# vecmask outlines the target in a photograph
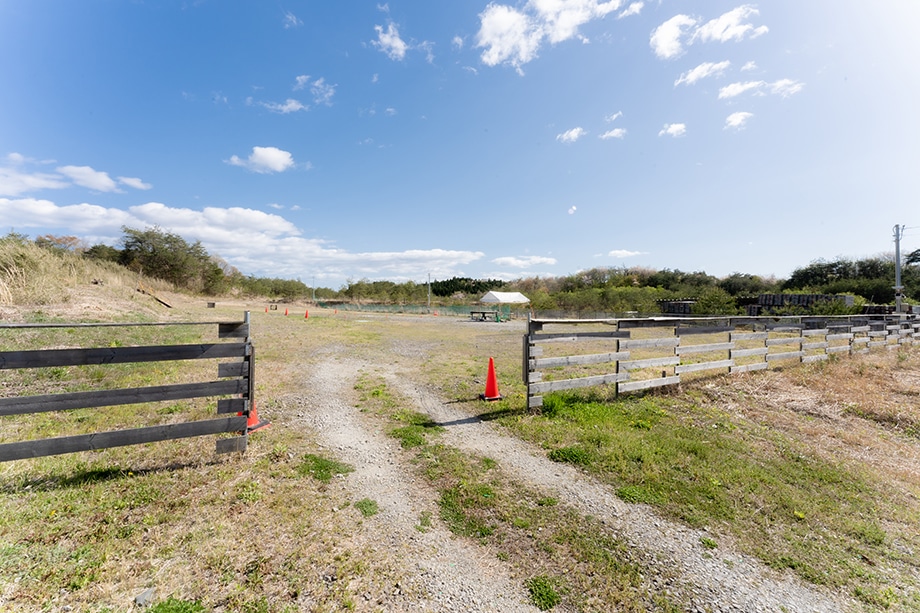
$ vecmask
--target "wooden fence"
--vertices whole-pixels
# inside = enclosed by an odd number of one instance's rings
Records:
[[[678,384],[683,376],[708,371],[739,373],[760,370],[792,361],[804,363],[826,360],[830,355],[859,353],[878,348],[893,349],[920,339],[920,321],[911,316],[784,317],[667,318],[566,320],[530,319],[523,341],[523,376],[530,408],[542,406],[542,395],[549,392],[600,385],[614,385],[616,394]],[[583,349],[579,352],[569,349],[574,345]]]
[[[0,370],[96,365],[105,365],[230,358],[217,364],[217,380],[202,382],[0,398],[0,417],[73,410],[223,396],[217,403],[217,413],[223,417],[127,429],[0,444],[0,462],[222,433],[239,433],[235,437],[217,439],[217,453],[245,451],[248,439],[247,426],[253,399],[255,356],[250,334],[250,317],[247,311],[242,322],[201,322],[126,324],[7,324],[0,328],[67,328],[149,326],[216,326],[220,342],[202,344],[52,349],[0,352]]]

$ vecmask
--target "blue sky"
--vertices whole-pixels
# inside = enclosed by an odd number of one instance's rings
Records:
[[[917,201],[920,194],[920,36],[920,4],[916,0],[772,2],[539,0],[490,3],[486,0],[300,1],[125,1],[0,1],[0,217],[4,232],[65,235],[116,245],[123,227],[160,227],[201,243],[248,275],[294,278],[335,289],[350,279],[427,280],[460,276],[502,278],[563,275],[598,266],[647,266],[724,275],[741,272],[782,277],[818,258],[865,257],[893,251],[893,225],[907,225],[902,250],[920,249]]]

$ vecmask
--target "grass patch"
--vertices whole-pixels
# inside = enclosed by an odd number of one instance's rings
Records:
[[[554,582],[548,577],[544,575],[539,575],[528,580],[525,585],[527,589],[533,604],[542,611],[546,611],[552,609],[561,602],[561,598],[554,586]]]
[[[298,473],[304,476],[311,476],[324,483],[329,483],[335,475],[343,475],[354,471],[354,467],[344,463],[329,459],[310,453],[304,455],[301,463],[297,469]]]
[[[179,600],[171,596],[166,600],[155,604],[149,608],[150,613],[204,613],[208,610],[198,601]]]
[[[783,434],[732,419],[717,409],[672,396],[650,395],[603,402],[578,394],[546,395],[542,415],[513,415],[502,420],[528,439],[550,448],[549,458],[577,465],[614,487],[618,496],[626,502],[651,504],[670,517],[694,527],[709,527],[730,532],[743,550],[758,556],[773,568],[790,569],[809,582],[833,587],[858,586],[865,602],[870,594],[884,594],[885,580],[876,565],[897,563],[915,567],[920,563],[920,554],[897,552],[886,546],[891,537],[877,521],[883,503],[893,494],[853,466],[829,462]],[[884,513],[898,525],[909,525],[913,515],[894,504],[885,504]],[[713,549],[717,542],[707,537],[700,541],[704,548]],[[914,537],[901,533],[909,543]]]
[[[379,507],[377,502],[368,498],[364,498],[354,503],[354,507],[359,510],[363,517],[367,518],[375,515],[379,513]]]

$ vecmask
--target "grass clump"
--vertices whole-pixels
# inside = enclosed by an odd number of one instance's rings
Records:
[[[343,475],[354,471],[354,467],[347,464],[325,458],[314,454],[309,453],[304,455],[301,463],[298,467],[297,472],[304,476],[311,476],[324,483],[330,482],[333,477],[337,475]]]
[[[544,575],[540,575],[532,578],[525,583],[532,602],[536,607],[542,611],[546,611],[553,608],[561,602],[561,598],[553,585],[553,581],[548,577]]]
[[[359,510],[363,517],[367,518],[375,515],[379,513],[379,507],[377,502],[368,498],[364,498],[354,503],[354,507]]]
[[[149,608],[149,613],[204,613],[208,610],[198,601],[192,601],[180,600],[171,596],[164,601],[155,604]]]

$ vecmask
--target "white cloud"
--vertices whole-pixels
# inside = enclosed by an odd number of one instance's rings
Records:
[[[384,111],[386,115],[390,116],[394,116],[398,114],[398,112],[395,108],[391,107],[387,107]]]
[[[121,184],[126,185],[135,189],[144,190],[148,190],[152,188],[151,184],[143,182],[140,178],[126,177],[117,177],[118,182]]]
[[[605,117],[604,120],[609,123],[614,121],[623,116],[622,110],[617,112],[611,115]]]
[[[750,18],[758,16],[760,11],[750,5],[742,5],[704,24],[696,31],[695,36],[703,42],[718,41],[716,42],[740,41],[746,38],[756,38],[770,31],[767,26],[756,27],[746,21]]]
[[[574,205],[570,207],[567,212],[569,215],[573,215],[575,214],[577,210],[577,206]]]
[[[458,50],[462,50],[464,46],[464,39],[458,35],[455,35],[452,40],[452,45]]]
[[[718,97],[720,99],[736,97],[745,93],[751,91],[758,95],[763,95],[765,90],[772,94],[779,95],[785,98],[800,92],[804,87],[804,83],[788,79],[782,79],[771,83],[762,80],[732,83],[720,89]]]
[[[614,258],[623,259],[645,254],[643,252],[626,250],[620,249],[612,250],[607,255]]]
[[[698,42],[720,42],[737,41],[758,37],[770,31],[767,26],[754,27],[748,20],[759,15],[759,11],[751,5],[743,5],[698,26],[699,19],[688,15],[678,14],[658,26],[653,32],[650,38],[650,45],[657,56],[662,59],[672,59],[683,54],[686,46]]]
[[[250,156],[245,161],[234,154],[227,162],[231,165],[243,167],[251,171],[262,174],[280,172],[290,169],[294,166],[294,161],[291,153],[274,147],[261,147],[255,146]]]
[[[707,62],[703,63],[688,71],[682,74],[674,83],[675,87],[683,83],[691,85],[702,79],[713,76],[722,76],[725,70],[730,66],[731,62],[727,60],[717,63]]]
[[[726,118],[725,127],[724,129],[733,129],[740,130],[744,128],[748,120],[753,117],[753,113],[747,112],[736,112],[731,114]]]
[[[758,67],[755,61],[748,61],[741,67],[741,71],[745,72],[754,70]]]
[[[434,43],[427,41],[423,41],[416,44],[414,48],[424,51],[426,55],[426,62],[433,65],[435,57],[433,51],[434,47]]]
[[[555,140],[565,143],[572,143],[576,141],[587,134],[587,131],[580,127],[576,127],[557,135]]]
[[[799,92],[803,89],[804,85],[803,83],[787,79],[783,79],[769,84],[770,93],[778,94],[784,98],[795,94]]]
[[[529,0],[521,9],[499,4],[490,3],[480,15],[480,29],[476,36],[476,48],[485,48],[481,55],[482,62],[489,66],[509,64],[522,73],[521,67],[536,58],[540,47],[544,41],[554,44],[576,37],[587,43],[586,38],[579,34],[579,28],[592,20],[601,19],[621,6],[621,0],[600,1],[596,0]]]
[[[621,19],[629,16],[638,15],[644,7],[644,1],[639,1],[637,2],[633,2],[625,9],[618,14],[617,18]]]
[[[375,25],[374,28],[378,35],[378,39],[370,43],[379,49],[388,56],[391,60],[403,60],[408,49],[408,45],[400,38],[398,30],[394,23],[389,22],[385,31],[381,25]]]
[[[598,137],[603,140],[607,140],[613,138],[619,139],[623,139],[627,133],[627,130],[623,128],[618,128],[607,131]]]
[[[331,106],[333,97],[337,86],[326,83],[324,78],[318,78],[311,86],[311,93],[314,97],[314,102],[317,104],[323,104],[327,106]]]
[[[494,258],[492,262],[499,266],[518,268],[527,268],[538,265],[555,265],[557,261],[555,258],[540,256],[522,256],[518,257],[510,256]]]
[[[293,88],[292,87],[293,91],[303,90],[309,83],[311,77],[308,75],[300,75],[295,78],[295,84]]]
[[[262,106],[273,112],[283,114],[309,110],[309,107],[303,104],[299,101],[295,99],[289,98],[283,103],[259,102]]]
[[[287,29],[300,26],[304,23],[295,15],[289,11],[285,11],[283,23],[284,23],[284,28]]]
[[[650,44],[656,55],[662,59],[671,59],[682,55],[684,51],[682,39],[686,36],[686,31],[698,23],[696,19],[686,15],[678,14],[658,26],[652,33],[650,39]]]
[[[659,131],[658,136],[662,136],[681,137],[686,134],[686,125],[682,123],[676,123],[672,124],[665,124],[661,131]]]
[[[88,166],[68,166],[57,167],[56,171],[70,179],[76,184],[89,189],[102,192],[118,192],[117,183],[105,172],[95,170]]]
[[[767,83],[763,81],[749,81],[747,82],[738,82],[730,84],[721,88],[718,95],[718,99],[732,98],[752,90],[759,91]]]
[[[25,173],[15,169],[0,167],[0,196],[16,197],[23,194],[46,189],[62,189],[68,187],[72,184],[59,175],[48,173]]]

